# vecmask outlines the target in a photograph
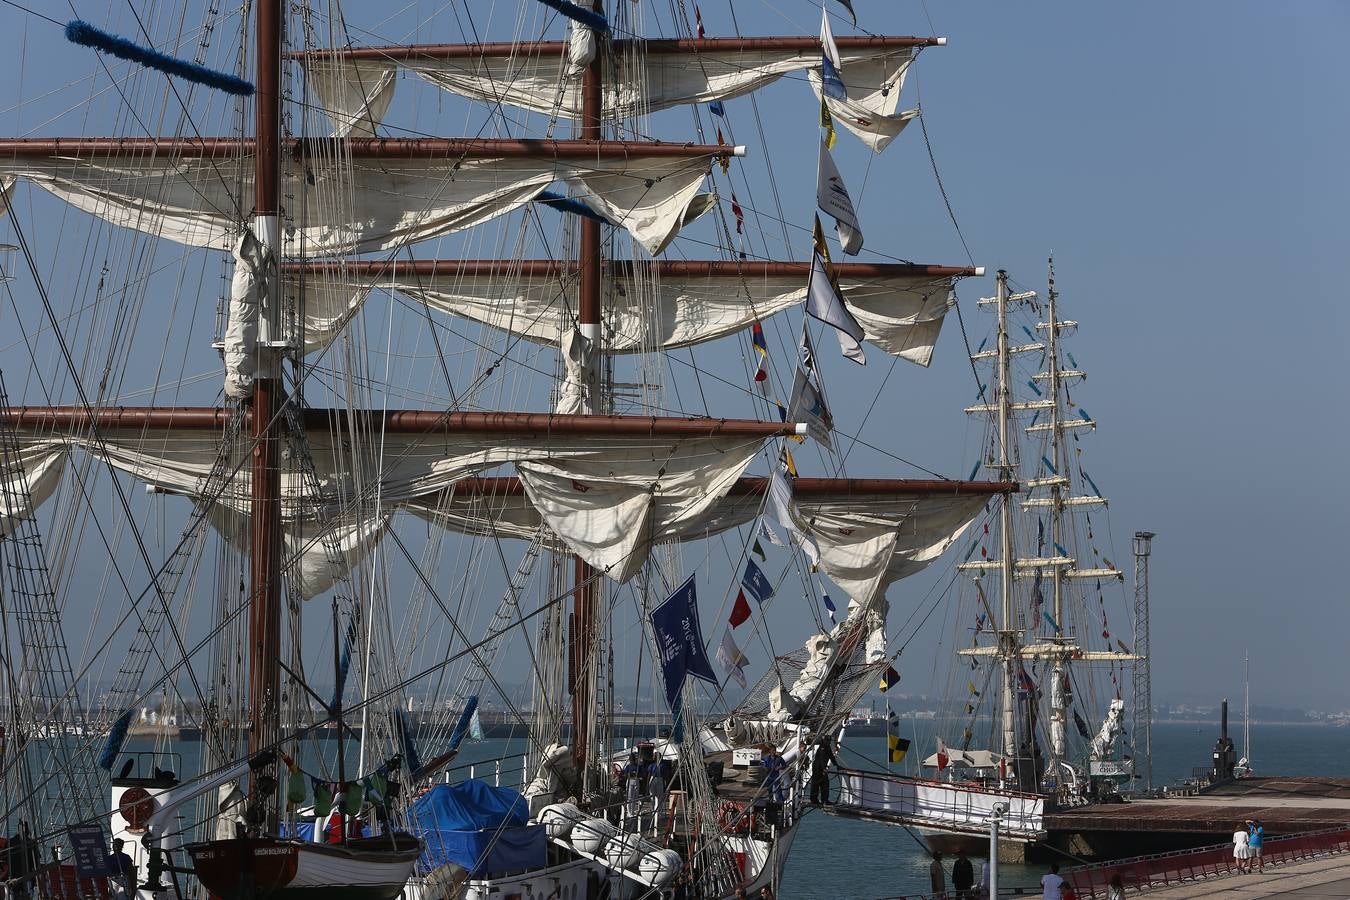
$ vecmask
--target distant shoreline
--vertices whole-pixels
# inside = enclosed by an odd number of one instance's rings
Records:
[[[1256,726],[1300,726],[1323,727],[1337,727],[1336,723],[1325,721],[1276,721],[1252,719],[1250,724]],[[1217,729],[1218,723],[1212,720],[1176,719],[1154,719],[1154,725],[1176,724],[1181,725],[1210,725]],[[1240,719],[1230,720],[1230,731],[1243,724]]]

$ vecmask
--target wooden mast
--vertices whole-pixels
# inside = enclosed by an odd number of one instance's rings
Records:
[[[581,779],[582,791],[587,787],[588,730],[593,720],[591,713],[593,672],[592,652],[595,635],[598,579],[592,567],[579,557],[574,557],[574,591],[569,653],[570,686],[572,695],[571,726],[573,760]],[[598,359],[601,336],[601,280],[603,264],[599,221],[584,216],[581,221],[578,258],[580,286],[578,323],[582,339],[589,344],[588,355]],[[597,142],[602,139],[601,52],[599,45],[583,76],[580,139]],[[582,385],[582,412],[594,414],[596,398]],[[592,0],[592,9],[603,16],[603,0]],[[603,36],[596,34],[597,45]]]
[[[276,744],[280,731],[281,537],[281,490],[279,466],[279,414],[283,393],[280,366],[279,268],[276,254],[279,249],[280,83],[283,0],[259,0],[256,9],[256,75],[254,176],[255,184],[253,231],[262,246],[262,293],[257,366],[251,401],[251,473],[249,651],[249,749],[251,754]],[[269,824],[275,816],[268,797],[254,796],[254,803],[264,804]]]

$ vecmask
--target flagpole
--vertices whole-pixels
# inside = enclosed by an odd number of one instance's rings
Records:
[[[892,713],[888,699],[886,702],[885,735],[886,761],[888,774],[890,774],[892,769],[891,731]]]

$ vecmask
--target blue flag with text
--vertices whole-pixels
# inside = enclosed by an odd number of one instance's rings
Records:
[[[762,604],[773,595],[774,590],[766,575],[752,560],[748,560],[742,579],[741,585],[753,596],[757,603]]]
[[[699,623],[694,575],[690,577],[686,582],[652,612],[651,617],[658,649],[668,703],[674,708],[687,674],[716,685],[718,680],[706,652]]]

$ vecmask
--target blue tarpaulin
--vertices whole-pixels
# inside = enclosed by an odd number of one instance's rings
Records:
[[[521,794],[511,789],[491,786],[481,781],[471,779],[456,785],[437,785],[415,801],[409,813],[410,830],[427,844],[420,862],[425,871],[453,862],[469,870],[476,877],[524,869],[543,867],[546,863],[546,837],[543,825],[527,826],[529,806]]]

